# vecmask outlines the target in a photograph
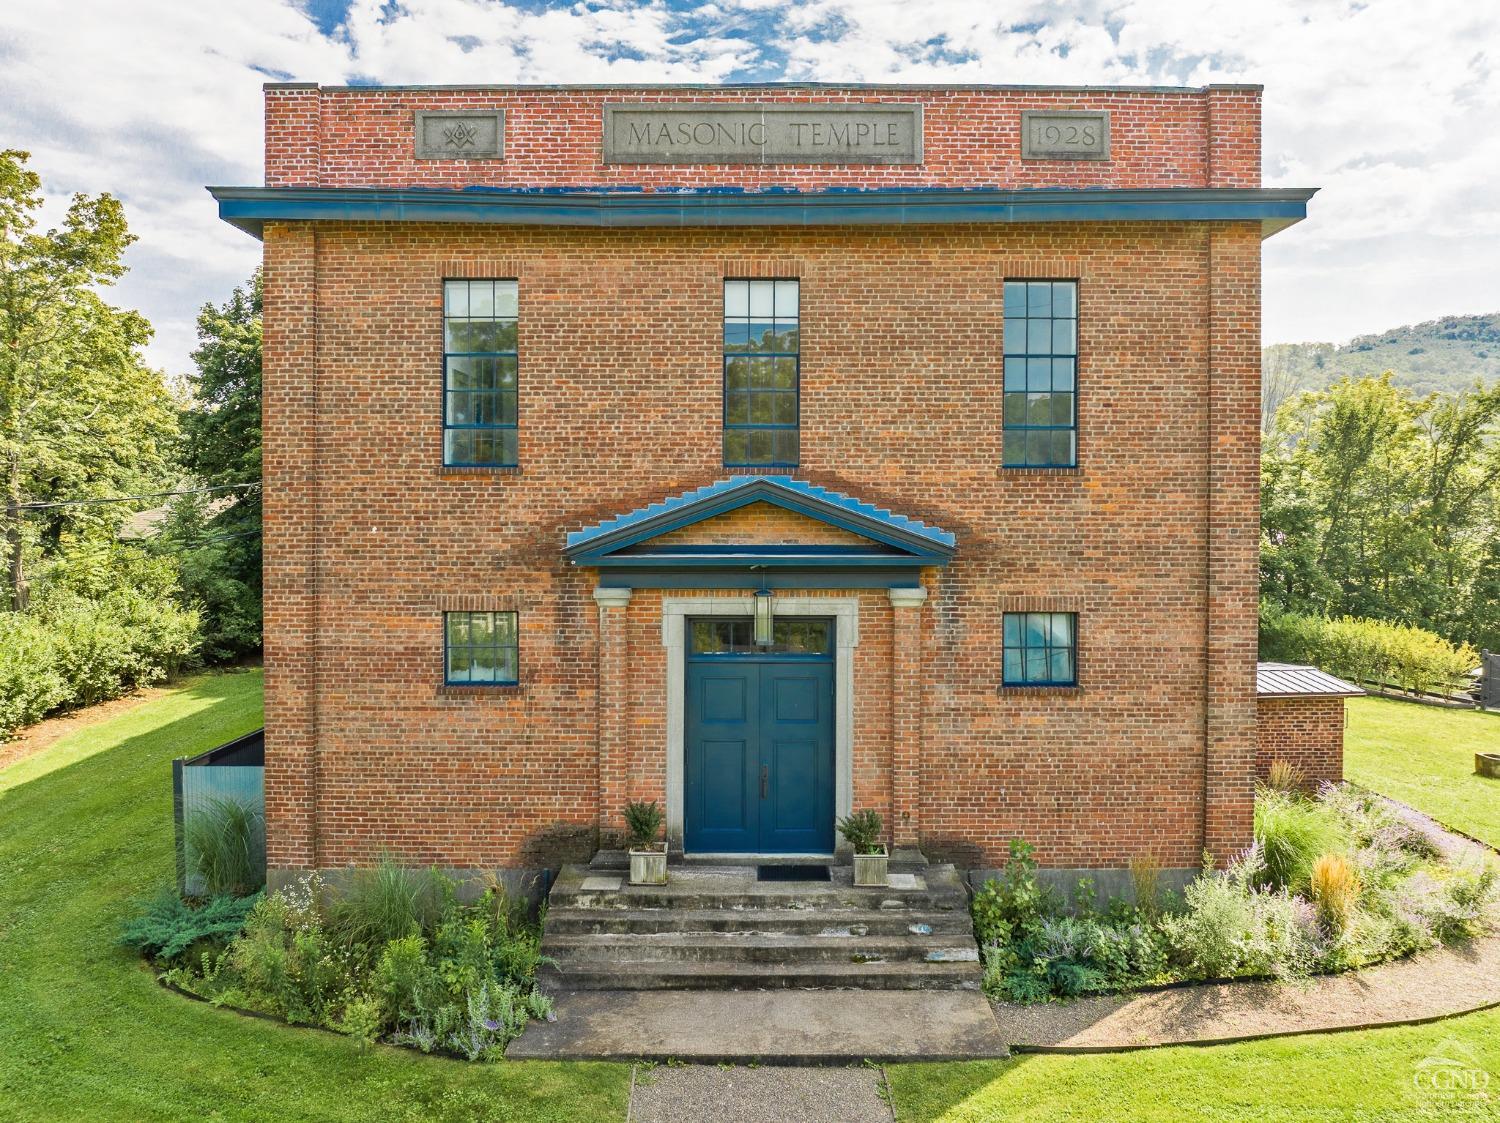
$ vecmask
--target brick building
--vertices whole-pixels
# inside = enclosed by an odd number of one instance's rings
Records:
[[[1343,754],[1346,723],[1345,699],[1364,695],[1362,688],[1311,666],[1265,662],[1257,665],[1258,743],[1257,777],[1267,779],[1273,763],[1280,761],[1292,767],[1309,790],[1315,790],[1323,783],[1340,783],[1343,779]]]
[[[691,853],[828,854],[836,815],[879,810],[895,843],[969,866],[995,865],[1018,834],[1054,869],[1118,869],[1140,854],[1180,870],[1248,843],[1257,753],[1256,684],[1260,241],[1304,216],[1310,191],[1260,187],[1259,88],[822,87],[341,88],[267,86],[265,187],[214,188],[222,217],[263,240],[265,265],[266,800],[272,881],[291,871],[366,863],[379,848],[452,868],[533,869],[587,856],[619,828],[627,799],[661,800],[676,844]]]

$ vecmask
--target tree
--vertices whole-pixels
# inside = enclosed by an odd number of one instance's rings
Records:
[[[1379,378],[1345,379],[1322,392],[1302,394],[1282,405],[1264,444],[1262,464],[1262,595],[1269,603],[1299,612],[1362,617],[1427,628],[1453,640],[1482,643],[1496,632],[1493,562],[1500,540],[1500,386],[1418,398],[1385,375]]]
[[[132,512],[110,504],[36,508],[38,504],[159,490],[170,482],[176,427],[175,409],[160,374],[145,367],[139,351],[150,336],[149,324],[136,313],[113,308],[94,291],[124,274],[123,253],[132,241],[120,203],[108,194],[74,196],[60,227],[38,232],[36,216],[43,202],[39,176],[27,167],[28,152],[0,151],[0,483],[5,501],[0,537],[5,563],[10,608],[24,611],[29,598],[28,553],[45,544],[56,550],[69,538],[112,537],[120,519]]]
[[[192,353],[198,372],[191,380],[195,401],[182,417],[184,466],[206,486],[234,489],[212,494],[217,498],[185,497],[174,504],[166,540],[193,544],[182,553],[182,580],[185,593],[203,607],[206,654],[211,659],[226,659],[258,649],[261,641],[261,500],[259,487],[239,487],[261,480],[261,431],[262,279],[258,270],[243,287],[237,287],[221,307],[205,304],[198,317],[199,347]]]

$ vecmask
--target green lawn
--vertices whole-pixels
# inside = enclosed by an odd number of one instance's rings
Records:
[[[1349,700],[1345,752],[1345,776],[1349,780],[1421,810],[1441,822],[1500,848],[1500,780],[1477,777],[1473,772],[1473,754],[1479,750],[1500,751],[1500,713],[1452,710],[1365,696]]]
[[[893,1066],[887,1070],[900,1122],[989,1123],[996,1121],[1110,1120],[1161,1123],[1241,1120],[1270,1123],[1435,1119],[1492,1121],[1500,1117],[1500,1010],[1425,1026],[1273,1040],[1230,1046],[1155,1049],[1125,1054],[1081,1056],[1031,1055],[1000,1062]],[[1431,1054],[1453,1055],[1456,1041],[1491,1075],[1487,1094],[1438,1093],[1415,1085],[1416,1065]]]
[[[255,727],[260,722],[260,676],[248,672],[191,679],[171,695],[80,731],[0,773],[0,1118],[24,1120],[284,1119],[435,1120],[619,1120],[624,1118],[631,1070],[623,1065],[515,1063],[473,1066],[387,1047],[362,1055],[348,1039],[213,1009],[162,990],[138,961],[113,943],[127,902],[171,878],[170,758],[202,750]],[[1426,1026],[1203,1049],[1168,1049],[1118,1056],[1024,1057],[997,1063],[892,1066],[889,1071],[899,1120],[1363,1120],[1500,1118],[1500,1011]],[[1418,1091],[1412,1082],[1416,1063],[1432,1053],[1452,1053],[1451,1039],[1494,1075],[1488,1100]]]
[[[163,991],[134,955],[114,945],[127,903],[170,879],[172,872],[170,759],[214,746],[261,724],[261,680],[258,671],[193,678],[175,693],[65,738],[35,757],[0,772],[0,1117],[7,1120],[304,1119],[331,1120],[603,1120],[624,1118],[630,1070],[623,1066],[530,1063],[471,1065],[383,1047],[361,1055],[350,1040],[323,1032],[292,1028],[210,1007]]]

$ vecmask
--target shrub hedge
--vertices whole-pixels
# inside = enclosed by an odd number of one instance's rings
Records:
[[[1416,627],[1353,617],[1332,618],[1288,612],[1263,602],[1260,612],[1260,654],[1263,659],[1312,665],[1355,682],[1388,682],[1413,691],[1441,692],[1465,686],[1467,674],[1478,664],[1478,653],[1466,644],[1455,645],[1432,632]]]
[[[163,679],[195,664],[200,640],[199,612],[128,589],[119,589],[94,600],[68,590],[54,590],[27,612],[0,612],[0,739],[58,709],[87,705],[123,695],[136,687]]]

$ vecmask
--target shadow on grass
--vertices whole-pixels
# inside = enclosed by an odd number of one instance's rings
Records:
[[[0,873],[7,887],[0,904],[0,929],[9,933],[13,911],[25,907],[31,925],[46,923],[48,901],[61,905],[61,894],[84,894],[96,906],[121,902],[172,877],[171,759],[203,750],[258,727],[261,720],[261,691],[259,674],[207,674],[174,694],[77,732],[0,775],[0,814],[7,826],[0,838]]]
[[[541,1063],[456,1066],[397,1049],[362,1052],[348,1039],[254,1019],[181,998],[163,989],[135,955],[117,944],[121,921],[133,902],[172,880],[171,762],[249,732],[261,724],[260,675],[251,673],[205,675],[167,696],[72,734],[40,754],[64,753],[31,777],[16,777],[0,795],[0,1119],[175,1119],[462,1120],[485,1118],[526,1121],[623,1118],[629,1082],[629,1067]]]
[[[259,726],[261,675],[257,669],[205,673],[183,680],[169,695],[142,703],[71,732],[32,755],[0,768],[0,801],[10,793],[47,776],[70,768],[96,756],[124,749],[133,741],[138,752],[147,749],[139,742],[160,739],[167,747],[182,746],[181,751],[168,751],[166,759],[211,748],[237,734],[233,732],[253,709],[255,723],[241,733]],[[86,710],[73,716],[86,716]],[[167,725],[178,727],[174,733]]]
[[[894,1104],[895,1117],[905,1123],[922,1123],[950,1118],[963,1119],[998,1118],[979,1107],[980,1100],[992,1111],[997,1103],[1003,1102],[1003,1093],[995,1087],[1010,1078],[1015,1078],[1034,1058],[1030,1056],[1018,1055],[1005,1060],[924,1064],[887,1065],[887,1076]],[[979,1110],[978,1114],[965,1112],[965,1106],[972,1104]]]

